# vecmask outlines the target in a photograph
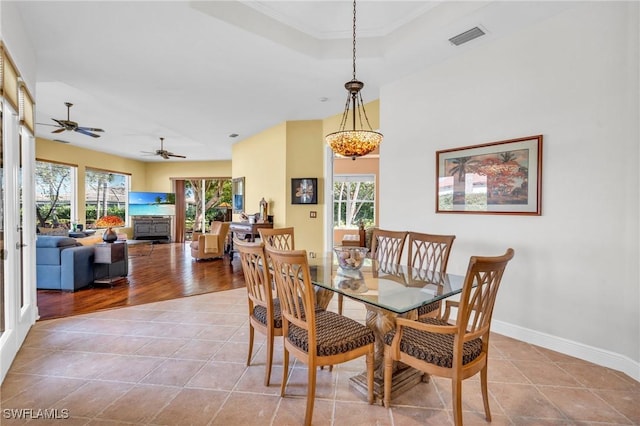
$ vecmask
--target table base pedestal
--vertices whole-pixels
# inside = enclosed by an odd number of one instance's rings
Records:
[[[391,397],[392,400],[401,394],[418,384],[423,380],[424,373],[413,368],[406,368],[401,370],[397,370],[392,376]],[[367,379],[367,374],[365,372],[350,378],[350,382],[354,389],[367,398],[368,394]],[[375,378],[374,381],[374,402],[382,405],[384,397],[384,380]]]

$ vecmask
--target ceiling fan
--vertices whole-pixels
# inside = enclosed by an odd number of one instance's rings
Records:
[[[186,158],[186,156],[177,154],[175,154],[169,151],[164,149],[164,138],[160,136],[161,145],[160,149],[159,149],[154,152],[143,152],[143,153],[151,155],[156,155],[160,156],[164,159],[168,159],[171,157],[182,158]]]
[[[67,107],[67,120],[51,118],[57,123],[57,125],[41,123],[36,124],[59,127],[51,133],[60,133],[64,131],[73,131],[90,136],[96,138],[101,136],[93,132],[104,132],[104,130],[99,128],[95,128],[85,127],[79,126],[77,122],[70,120],[70,107],[74,105],[69,102],[64,102]]]

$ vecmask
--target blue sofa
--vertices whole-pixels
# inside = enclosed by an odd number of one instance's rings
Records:
[[[51,289],[69,291],[76,291],[93,283],[95,268],[108,265],[94,265],[94,246],[85,246],[79,243],[73,238],[61,236],[54,236],[38,235],[36,242],[36,271],[37,289]],[[125,260],[109,266],[112,275],[127,276],[128,270],[127,249],[125,244]]]

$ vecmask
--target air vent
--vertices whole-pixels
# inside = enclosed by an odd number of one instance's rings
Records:
[[[484,31],[478,27],[475,27],[451,38],[448,40],[454,45],[458,46],[481,36],[485,35]]]

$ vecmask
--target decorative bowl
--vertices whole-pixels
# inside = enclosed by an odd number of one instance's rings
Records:
[[[354,294],[366,292],[368,289],[365,283],[363,275],[360,270],[348,269],[341,268],[335,276],[334,279],[334,286],[342,290],[347,293],[352,293]]]
[[[337,246],[333,248],[340,267],[345,269],[356,270],[360,269],[364,262],[364,260],[369,249],[364,247],[342,246]]]

